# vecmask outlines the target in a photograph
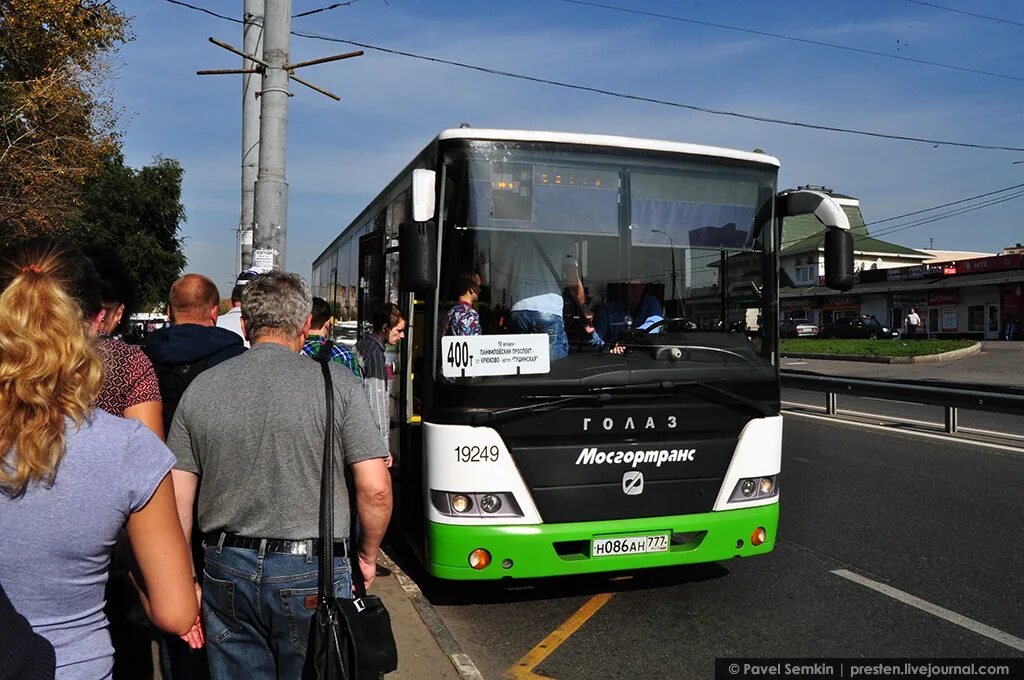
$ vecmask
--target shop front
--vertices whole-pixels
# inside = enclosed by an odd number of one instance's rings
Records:
[[[892,298],[890,321],[893,327],[906,331],[906,319],[913,308],[921,318],[924,324],[928,324],[928,293],[922,292],[905,292],[893,293]],[[930,328],[930,324],[925,326]]]
[[[959,289],[945,289],[929,292],[927,300],[927,315],[921,312],[923,318],[927,319],[926,326],[929,336],[952,333],[957,333],[959,329],[959,316],[958,312],[959,298]]]
[[[822,305],[823,318],[822,323],[833,323],[836,319],[851,317],[857,317],[861,315],[861,301],[860,296],[850,295],[845,295],[841,296],[833,296],[825,298]]]
[[[821,298],[809,297],[803,298],[785,298],[780,301],[781,309],[781,318],[786,319],[806,319],[812,323],[817,324],[822,324],[822,302]]]
[[[1021,330],[1022,314],[1024,310],[1024,296],[1022,296],[1022,283],[1014,283],[1004,284],[1000,287],[1002,315],[1002,331],[1000,337],[1005,340],[1024,339],[1024,334]]]

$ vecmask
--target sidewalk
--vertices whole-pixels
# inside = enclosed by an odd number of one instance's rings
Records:
[[[1024,387],[1024,341],[983,341],[981,351],[967,357],[946,363],[918,364],[881,364],[834,360],[782,358],[780,368],[819,373],[824,375],[885,380],[921,380],[960,383],[971,383],[991,386]]]
[[[403,589],[394,570],[395,565],[388,557],[382,556],[380,563],[393,571],[391,575],[377,577],[371,589],[372,593],[381,597],[389,612],[399,658],[399,669],[385,677],[389,680],[458,680],[463,677],[472,679],[472,675],[461,676],[455,669],[452,661],[442,650],[414,606],[413,601],[420,592],[408,592]],[[154,641],[153,648],[154,680],[161,680],[157,647]]]
[[[413,604],[415,596],[419,596],[419,591],[409,592],[403,589],[394,570],[391,575],[377,577],[370,591],[381,597],[390,614],[399,657],[399,669],[385,677],[389,680],[458,680],[460,676],[449,657],[443,652]],[[385,557],[379,561],[389,569],[395,570],[394,563]]]

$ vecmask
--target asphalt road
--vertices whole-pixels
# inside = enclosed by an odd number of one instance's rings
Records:
[[[753,559],[633,574],[627,581],[598,578],[543,581],[520,588],[441,588],[424,580],[419,583],[455,639],[487,679],[500,677],[597,594],[612,593],[610,600],[532,670],[536,675],[564,680],[602,678],[709,678],[715,658],[732,656],[975,657],[1024,657],[1024,608],[1020,607],[1024,566],[1024,512],[1024,456],[939,441],[926,442],[903,435],[788,417],[785,428],[780,537],[773,554]],[[848,571],[952,612],[1009,636],[1003,643],[836,574],[837,569]]]

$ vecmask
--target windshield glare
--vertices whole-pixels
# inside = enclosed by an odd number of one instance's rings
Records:
[[[759,217],[775,192],[775,169],[738,168],[716,162],[542,150],[522,144],[475,143],[448,160],[448,189],[453,195],[444,225],[438,330],[444,334],[497,334],[546,333],[550,336],[551,377],[614,361],[665,363],[667,346],[700,345],[712,349],[689,352],[691,360],[722,362],[743,355],[764,362],[760,338],[762,281],[765,265]],[[459,323],[470,306],[479,314],[478,326],[460,328]]]

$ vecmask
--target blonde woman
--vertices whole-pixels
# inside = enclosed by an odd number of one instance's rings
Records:
[[[152,432],[136,421],[120,419],[92,406],[101,388],[104,372],[82,310],[98,303],[99,281],[90,263],[80,253],[39,241],[18,248],[0,263],[0,434],[0,576],[12,604],[55,649],[58,679],[110,678],[113,653],[103,611],[103,594],[112,548],[119,529],[125,525],[139,566],[140,584],[147,593],[147,610],[156,626],[179,635],[188,634],[199,613],[186,544],[175,509],[173,486],[169,473],[175,458]]]

